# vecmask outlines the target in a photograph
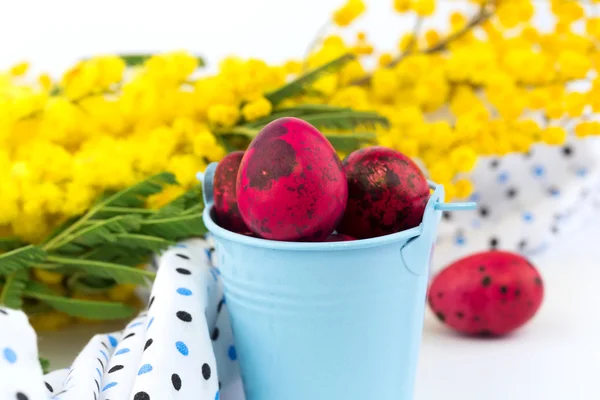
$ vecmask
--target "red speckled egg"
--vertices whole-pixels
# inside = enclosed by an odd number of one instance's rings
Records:
[[[284,241],[321,241],[329,236],[335,229],[343,214],[348,195],[348,189],[341,161],[329,141],[314,127],[301,119],[293,118],[280,118],[266,125],[249,146],[242,160],[238,174],[237,187],[238,206],[243,219],[251,230],[265,239]]]
[[[472,335],[495,336],[507,334],[528,322],[536,313],[540,307],[544,294],[544,286],[539,272],[528,260],[517,254],[501,251],[489,251],[475,254],[461,259],[453,263],[440,272],[433,280],[429,290],[428,299],[430,307],[440,321],[459,332]]]

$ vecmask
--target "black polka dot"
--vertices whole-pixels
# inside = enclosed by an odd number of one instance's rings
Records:
[[[154,295],[150,300],[148,307],[149,308],[151,307],[155,299]]]
[[[173,374],[171,377],[171,381],[173,386],[176,391],[178,391],[181,389],[182,383],[181,379],[178,374]]]
[[[543,284],[541,279],[540,277],[536,277],[534,281],[535,281],[536,285],[541,286],[543,285],[541,284]]]
[[[524,158],[531,158],[533,154],[533,153],[531,150],[525,153],[524,154]]]
[[[191,273],[190,271],[184,268],[177,268],[176,271],[181,274],[186,275],[190,275]]]
[[[563,147],[562,152],[565,157],[569,157],[573,155],[573,148],[569,145],[567,145]]]
[[[444,322],[445,320],[445,316],[442,312],[438,312],[437,311],[436,316],[440,321]]]
[[[222,387],[222,382],[220,381],[218,382],[219,386],[219,391]]]
[[[182,254],[176,254],[176,256],[186,260],[189,260],[190,258],[189,256]]]
[[[558,234],[559,231],[557,226],[555,225],[551,227],[551,232],[554,234]]]
[[[24,394],[20,392],[19,391],[16,395],[16,399],[19,400],[29,400],[28,396],[27,396]]]
[[[152,338],[151,338],[147,340],[144,347],[144,351],[149,347],[150,347],[151,344],[152,346],[153,340]]]
[[[187,322],[191,322],[192,320],[192,316],[188,312],[182,311],[178,311],[176,314],[177,318],[178,318],[182,321]]]
[[[47,389],[50,393],[54,393],[52,392],[54,391],[52,386],[47,382],[44,382],[45,385]]]
[[[518,243],[518,247],[520,250],[524,250],[527,246],[527,241],[524,239],[522,240]]]
[[[218,338],[220,333],[220,329],[219,331],[218,327],[215,327],[211,335],[211,340],[216,341]]]
[[[484,272],[485,270],[485,266],[481,265],[480,267],[479,265],[479,270],[480,272]]]
[[[103,369],[104,369],[104,365],[102,361],[102,359],[101,361],[98,357],[97,360],[100,364],[102,368]]]
[[[499,166],[500,162],[498,159],[492,159],[490,162],[490,168],[493,169],[497,168]]]
[[[473,319],[473,321],[478,322],[480,321],[480,317],[478,316],[474,316]]]
[[[205,380],[209,380],[211,376],[211,367],[206,363],[205,362],[202,366],[202,374]]]
[[[1,309],[0,310],[0,314],[7,315],[9,314],[5,311],[6,310]]]
[[[512,198],[516,197],[517,193],[517,189],[515,188],[510,188],[506,191],[506,195],[507,197],[512,199]]]
[[[508,290],[507,286],[502,286],[500,288],[500,292],[503,294],[505,294],[509,291]]]
[[[220,313],[223,306],[225,302],[225,301],[223,298],[219,303],[217,308],[217,312],[219,312]]]
[[[515,297],[520,297],[521,293],[521,290],[520,289],[516,289],[515,292]]]
[[[131,333],[127,335],[121,340],[124,340],[132,337],[135,336],[135,333]]]
[[[485,218],[486,217],[489,215],[489,210],[486,206],[482,206],[479,208],[479,212],[480,216]]]
[[[464,318],[464,313],[462,312],[457,312],[456,314],[457,318],[462,319]]]
[[[109,373],[111,373],[116,372],[124,368],[124,366],[122,365],[115,365],[115,366],[111,368],[108,372]]]
[[[443,212],[443,214],[442,215],[445,220],[450,221],[452,218],[452,214],[449,212]]]
[[[492,281],[491,277],[489,276],[485,276],[482,280],[482,286],[486,287],[490,285]]]
[[[492,332],[489,330],[484,329],[479,332],[479,335],[482,336],[487,337],[492,336]]]
[[[493,249],[497,249],[499,244],[498,238],[492,237],[489,242],[490,248]]]
[[[98,392],[100,389],[98,381],[95,379],[94,380],[97,387]]]
[[[442,297],[443,299],[443,294],[444,296],[443,292],[438,292],[437,295],[437,297],[441,299]]]
[[[136,393],[134,397],[134,400],[150,400],[150,396],[145,392],[141,391],[137,393]]]

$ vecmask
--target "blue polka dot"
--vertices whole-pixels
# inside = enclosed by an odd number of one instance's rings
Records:
[[[479,201],[480,197],[479,193],[475,192],[474,194],[473,192],[469,198],[469,202],[470,201],[476,202]]]
[[[152,317],[149,322],[147,326],[147,328],[148,330],[151,326],[154,320],[154,317]]]
[[[219,275],[220,277],[221,273],[219,268],[215,268],[217,275]]]
[[[108,361],[108,355],[102,350],[100,350],[101,355],[102,354],[106,361]]]
[[[138,372],[138,376],[149,372],[152,371],[153,368],[152,367],[150,364],[144,364],[139,370]]]
[[[134,327],[142,325],[142,322],[138,322],[134,323],[128,326],[127,328],[130,329]]]
[[[466,241],[465,237],[461,235],[457,235],[455,238],[455,244],[459,246],[463,246],[466,242]]]
[[[237,358],[237,353],[235,348],[233,345],[229,347],[228,352],[228,357],[233,361],[235,361]]]
[[[96,370],[98,374],[100,379],[102,378],[102,374],[100,370],[97,368],[96,369]]]
[[[524,212],[526,213],[523,213],[522,217],[525,222],[529,222],[533,221],[534,218],[532,213],[528,212]]]
[[[188,356],[189,352],[188,348],[185,343],[184,343],[180,341],[176,342],[176,347],[179,352],[180,353],[185,356]]]
[[[502,172],[497,176],[497,180],[499,183],[503,183],[507,182],[509,178],[509,174],[506,172]]]
[[[221,392],[217,391],[215,396],[215,400],[219,400],[220,398],[220,393]]]
[[[189,247],[187,245],[182,243],[179,243],[173,246],[175,248],[185,248]]]
[[[552,188],[549,190],[549,194],[553,197],[558,197],[560,194],[560,190],[556,188]]]
[[[116,338],[110,335],[109,334],[108,338],[112,346],[115,347],[117,346],[118,342]]]
[[[215,272],[215,268],[210,268],[210,272],[214,280],[217,281],[218,279],[217,273]]]
[[[533,167],[533,174],[538,177],[542,177],[545,173],[545,168],[541,165],[537,165]]]
[[[578,170],[577,168],[576,174],[578,177],[582,177],[586,176],[587,172],[587,169],[585,168],[579,168]]]
[[[130,350],[129,348],[124,348],[120,350],[115,353],[115,356],[125,354],[131,351]]]
[[[17,359],[17,355],[16,354],[12,349],[7,347],[3,351],[3,355],[6,360],[7,361],[11,364],[12,364],[16,363]]]
[[[221,301],[222,301],[223,304],[226,304],[226,300],[224,296]]]
[[[184,296],[188,296],[192,295],[192,291],[190,289],[184,288],[178,288],[177,291],[177,293]]]
[[[112,382],[108,384],[102,389],[102,393],[103,392],[117,385],[117,382]]]

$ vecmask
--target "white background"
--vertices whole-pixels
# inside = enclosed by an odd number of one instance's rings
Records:
[[[211,69],[225,56],[233,54],[243,57],[256,57],[275,62],[301,57],[317,31],[329,18],[332,11],[341,4],[342,0],[97,0],[0,0],[0,68],[8,66],[19,60],[32,60],[36,68],[58,73],[78,59],[100,53],[129,52],[147,52],[186,49],[205,57]],[[411,30],[414,23],[414,16],[401,17],[393,12],[393,0],[366,0],[369,12],[357,22],[358,28],[366,30],[371,40],[384,50],[394,50],[400,34]],[[426,27],[443,27],[447,25],[449,11],[455,9],[472,9],[465,0],[439,0],[438,14],[426,23]],[[549,21],[548,14],[542,11],[538,19],[546,26]],[[547,10],[546,0],[535,0],[540,9]]]
[[[168,1],[110,0],[97,1],[77,0],[0,0],[0,69],[22,60],[32,61],[35,69],[58,74],[78,59],[100,53],[129,52],[148,52],[186,49],[205,57],[212,72],[223,56],[233,54],[244,57],[256,57],[279,63],[290,57],[301,57],[315,33],[341,0],[172,0]],[[428,314],[417,383],[416,400],[460,399],[465,400],[583,400],[600,399],[600,386],[596,383],[600,364],[600,300],[597,292],[600,285],[600,269],[595,255],[600,227],[567,239],[537,260],[546,282],[547,296],[539,315],[528,326],[509,337],[496,340],[479,340],[467,339],[451,334]],[[408,31],[413,23],[412,17],[400,18],[392,13],[392,0],[369,0],[370,13],[358,24],[379,47],[387,50],[394,49],[400,33]],[[99,326],[94,326],[59,335],[45,335],[40,342],[41,353],[52,358],[55,367],[65,366]],[[465,6],[462,1],[443,0],[443,12]],[[444,26],[447,17],[440,16],[429,22],[430,26]],[[550,22],[547,14],[540,14],[540,22],[546,25]]]

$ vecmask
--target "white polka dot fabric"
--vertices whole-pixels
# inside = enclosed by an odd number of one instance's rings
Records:
[[[0,308],[0,400],[176,400],[244,400],[236,352],[218,268],[211,265],[212,249],[206,241],[197,239],[186,241],[172,247],[156,258],[154,267],[159,271],[149,296],[148,307],[119,332],[95,335],[75,359],[70,368],[55,371],[43,376],[38,359],[36,335],[22,312]]]
[[[499,158],[481,158],[471,176],[477,190],[470,199],[477,202],[477,210],[445,213],[440,226],[432,266],[433,271],[438,271],[449,263],[474,252],[495,249],[501,249],[529,255],[545,250],[562,235],[574,232],[599,205],[600,183],[600,171],[599,167],[600,143],[596,138],[581,140],[571,140],[563,146],[536,146],[527,154],[514,154]]]
[[[48,398],[43,379],[43,373],[38,359],[37,342],[37,337],[24,312],[7,309],[0,306],[0,400],[44,400]]]

